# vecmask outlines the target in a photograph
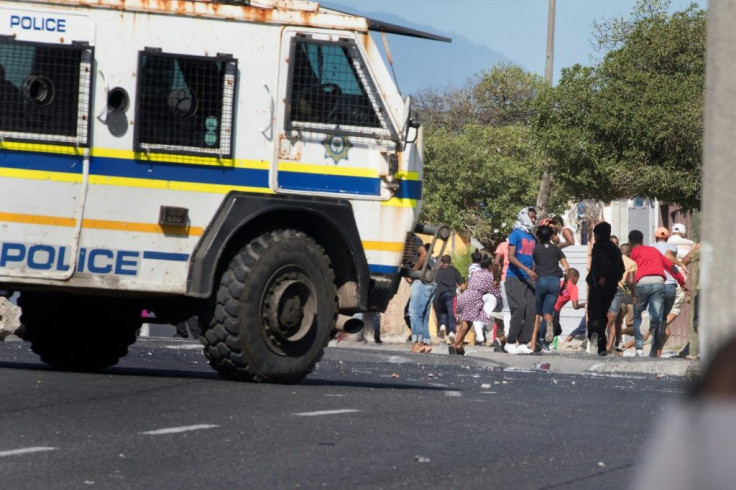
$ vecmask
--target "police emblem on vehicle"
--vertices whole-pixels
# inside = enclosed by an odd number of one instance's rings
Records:
[[[348,152],[352,146],[347,136],[332,134],[334,135],[328,135],[323,142],[326,152],[325,156],[333,159],[336,165],[341,159],[348,160]]]

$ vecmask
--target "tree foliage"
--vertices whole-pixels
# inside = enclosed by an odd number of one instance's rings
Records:
[[[461,132],[467,124],[483,124],[497,127],[517,124],[528,125],[534,108],[534,101],[545,86],[544,79],[513,64],[498,64],[488,71],[480,73],[468,79],[461,88],[448,87],[441,89],[425,89],[416,94],[416,104],[425,125],[434,128],[441,127]]]
[[[503,233],[507,232],[520,208],[535,202],[538,184],[542,171],[542,158],[530,142],[529,129],[521,125],[496,127],[473,124],[456,133],[444,128],[428,129],[425,146],[424,202],[422,216],[425,221],[446,223],[454,230],[467,237],[472,236],[485,244],[490,242],[496,229]]]
[[[443,222],[462,235],[474,237],[484,244],[489,244],[495,235],[501,236],[507,234],[517,213],[522,207],[534,204],[542,173],[544,159],[533,143],[528,123],[534,109],[534,101],[544,88],[544,82],[540,77],[513,65],[497,65],[489,71],[472,78],[462,88],[426,91],[418,94],[418,105],[425,129],[425,166],[422,219],[429,222]],[[566,200],[567,195],[556,195],[558,206]]]
[[[642,196],[693,208],[700,206],[700,195],[705,63],[705,12],[694,5],[682,12],[667,14],[668,1],[641,0],[632,18],[598,25],[600,46],[613,47],[596,67],[576,66],[564,70],[559,84],[537,97],[533,124],[534,134],[541,148],[554,162],[551,171],[556,182],[579,198],[615,199]]]

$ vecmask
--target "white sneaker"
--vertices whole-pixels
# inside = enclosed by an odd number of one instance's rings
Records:
[[[516,345],[509,342],[507,342],[504,347],[504,351],[509,354],[518,354],[517,346]]]
[[[525,355],[534,353],[533,352],[533,350],[529,348],[526,344],[520,344],[516,349],[517,353],[520,354]]]
[[[644,355],[644,353],[642,349],[637,349],[635,355],[637,357],[643,357]]]
[[[444,338],[446,333],[446,327],[445,325],[441,325],[438,333],[438,337],[440,338]]]
[[[448,336],[449,343],[452,345],[456,344],[455,343],[455,334],[451,332]]]

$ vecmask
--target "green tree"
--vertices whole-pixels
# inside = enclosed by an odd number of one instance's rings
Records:
[[[554,160],[551,170],[555,182],[579,198],[613,199],[642,196],[693,208],[699,207],[700,197],[705,51],[705,11],[693,5],[683,12],[667,14],[668,1],[641,0],[631,18],[598,25],[600,46],[612,48],[596,67],[574,66],[564,70],[559,84],[537,97],[533,129],[540,148]]]
[[[425,128],[425,166],[422,220],[447,223],[454,230],[467,237],[472,236],[488,246],[495,237],[503,237],[509,232],[517,213],[522,207],[534,205],[543,167],[544,158],[533,143],[529,122],[534,110],[534,101],[546,86],[542,78],[513,65],[499,65],[472,78],[462,88],[424,91],[418,95],[418,105]],[[561,209],[568,196],[558,193],[552,203]]]
[[[534,101],[545,86],[544,80],[538,75],[524,70],[518,66],[510,64],[496,64],[488,71],[482,72],[468,79],[463,86],[457,88],[450,86],[440,89],[429,88],[421,91],[414,98],[425,125],[433,128],[442,127],[460,132],[468,124],[483,124],[497,127],[517,124],[528,125],[534,109]]]
[[[529,128],[521,125],[497,127],[473,124],[466,126],[459,134],[444,128],[428,129],[425,147],[424,201],[422,215],[425,221],[447,223],[452,229],[467,237],[472,236],[487,245],[497,236],[502,236],[508,233],[519,209],[534,203],[542,170],[543,157],[532,143]]]

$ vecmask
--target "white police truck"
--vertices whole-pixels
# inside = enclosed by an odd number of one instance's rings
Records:
[[[314,2],[294,0],[210,1],[154,0],[0,0],[0,288],[19,291],[25,337],[44,362],[65,369],[97,370],[115,364],[135,340],[142,310],[154,311],[159,321],[176,322],[198,314],[206,357],[214,369],[228,379],[297,382],[313,368],[334,332],[361,326],[350,315],[363,311],[384,311],[413,252],[405,246],[416,225],[421,202],[422,136],[407,98],[402,98],[371,36],[372,30],[439,39],[432,35],[325,8]],[[429,230],[446,241],[446,227]],[[425,271],[420,278],[431,281],[431,272]]]

